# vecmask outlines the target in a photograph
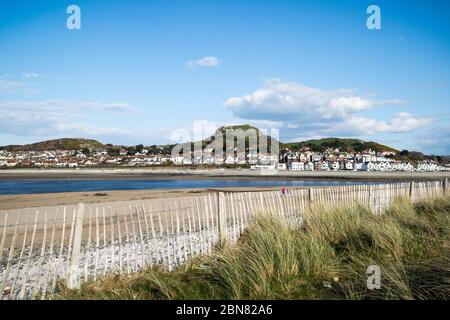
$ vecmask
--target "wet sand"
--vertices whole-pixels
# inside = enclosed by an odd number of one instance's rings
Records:
[[[155,199],[174,198],[198,195],[216,191],[249,191],[249,188],[218,188],[190,189],[187,188],[183,189],[169,189],[147,190],[139,190],[107,191],[50,193],[42,194],[8,195],[0,195],[0,210],[7,210],[34,207],[43,207],[69,205],[75,205],[81,202],[86,204],[110,202]],[[262,191],[279,190],[279,187],[262,187],[258,188],[251,188],[251,191]]]

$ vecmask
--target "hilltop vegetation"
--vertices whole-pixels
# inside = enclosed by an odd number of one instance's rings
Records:
[[[85,139],[81,138],[60,138],[62,139],[49,140],[30,144],[22,145],[12,145],[1,147],[4,149],[10,151],[27,151],[66,150],[77,150],[86,148],[91,149],[100,149],[107,148],[103,144],[96,140]]]
[[[326,138],[321,139],[313,140],[308,140],[300,142],[287,143],[286,146],[293,149],[299,149],[303,147],[309,147],[312,151],[321,152],[325,151],[328,147],[333,149],[337,148],[344,151],[351,151],[360,152],[364,150],[371,149],[377,152],[381,152],[385,151],[397,153],[400,151],[390,147],[374,142],[369,141],[369,142],[357,139]]]
[[[224,143],[224,151],[225,149],[225,141],[226,143],[225,135],[227,130],[230,129],[237,131],[240,130],[244,131],[244,132],[248,130],[254,130],[255,133],[256,131],[256,139],[259,147],[261,141],[267,142],[268,149],[270,152],[271,148],[272,139],[270,135],[267,135],[262,131],[260,129],[253,126],[247,125],[234,125],[232,126],[223,126],[216,130],[215,134],[218,135],[222,134],[223,135]],[[247,147],[248,147],[250,139],[249,136],[245,136],[245,143]],[[234,144],[237,145],[237,137],[235,137],[234,140]],[[209,140],[213,140],[212,136],[211,138],[210,136]],[[273,139],[274,141],[278,141],[279,140]],[[278,143],[282,144],[281,142]]]
[[[406,199],[399,199],[383,215],[376,215],[365,207],[319,207],[305,215],[303,227],[288,226],[277,216],[262,215],[247,228],[236,244],[226,244],[222,247],[217,247],[212,255],[197,258],[171,272],[155,267],[130,275],[110,275],[98,281],[84,284],[80,290],[68,290],[62,287],[58,298],[69,299],[278,299],[450,299],[450,255],[448,249],[450,245],[450,201],[448,197],[425,200],[415,204]],[[371,265],[379,265],[381,272],[380,289],[368,290],[367,285],[368,276],[366,272]]]

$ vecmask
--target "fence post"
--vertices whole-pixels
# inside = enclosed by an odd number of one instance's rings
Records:
[[[409,197],[412,201],[413,195],[414,181],[411,181],[410,184],[409,193]]]
[[[445,178],[443,181],[443,195],[445,196],[447,194],[448,182],[448,178]]]
[[[69,289],[74,289],[79,288],[80,284],[79,269],[79,261],[81,248],[82,232],[83,227],[84,205],[83,203],[79,203],[76,212],[76,216],[74,236],[73,245],[70,261],[69,275],[67,281],[67,285]]]
[[[414,193],[414,181],[411,181],[409,184],[409,198],[412,200]]]
[[[313,194],[312,190],[313,192],[312,188],[308,188],[308,197],[309,209],[312,210],[312,203],[314,200]]]
[[[219,244],[221,245],[223,244],[225,239],[224,236],[225,236],[224,231],[224,209],[225,211],[224,204],[225,206],[224,199],[224,193],[222,192],[217,192],[216,195],[216,202],[217,214],[218,234]]]

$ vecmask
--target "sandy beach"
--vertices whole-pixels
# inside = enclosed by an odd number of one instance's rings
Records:
[[[186,189],[171,189],[149,190],[132,190],[89,192],[69,192],[55,193],[35,194],[13,195],[0,195],[0,210],[7,210],[34,207],[43,207],[69,205],[74,205],[81,202],[86,204],[110,202],[170,198],[174,198],[198,195],[219,190],[226,191],[248,191],[248,188],[228,188],[206,189]],[[263,191],[278,190],[280,187],[266,188],[252,188],[253,191]]]

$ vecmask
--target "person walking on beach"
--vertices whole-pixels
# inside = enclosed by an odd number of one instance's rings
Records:
[[[282,187],[281,192],[284,196],[287,192],[287,189],[284,187]]]

